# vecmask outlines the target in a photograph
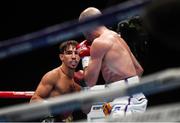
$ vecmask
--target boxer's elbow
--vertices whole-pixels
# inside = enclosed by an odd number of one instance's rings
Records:
[[[37,95],[33,95],[30,100],[30,103],[34,102],[41,101],[44,99],[42,98],[41,97]]]
[[[140,66],[136,68],[136,72],[139,77],[141,77],[144,71],[144,69]]]
[[[95,82],[93,78],[87,78],[85,79],[87,86],[91,87],[95,85],[96,85],[96,80]]]
[[[91,87],[95,85],[96,85],[97,78],[93,75],[91,75],[86,72],[84,74],[84,78],[87,85],[87,86]]]
[[[142,76],[143,72],[144,74],[144,69],[141,67],[139,71],[139,74],[137,75]]]

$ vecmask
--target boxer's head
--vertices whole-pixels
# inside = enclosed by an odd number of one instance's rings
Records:
[[[77,46],[78,42],[74,40],[72,40],[64,42],[59,46],[60,54],[59,56],[62,62],[62,64],[63,64],[68,67],[74,69],[76,68],[80,60],[80,58],[78,54],[76,48],[76,44]]]
[[[102,15],[101,11],[98,9],[93,7],[89,7],[83,11],[80,15],[79,18],[79,22],[81,22],[97,16]],[[93,27],[87,31],[84,31],[83,33],[86,38],[88,41],[93,41],[97,36],[98,38],[98,29],[102,26],[97,26],[99,27]]]
[[[89,7],[83,11],[80,15],[79,17],[79,21],[88,20],[86,19],[90,18],[94,16],[97,16],[102,14],[101,11],[96,8],[92,7]]]

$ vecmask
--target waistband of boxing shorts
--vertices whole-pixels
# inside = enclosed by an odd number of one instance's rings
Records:
[[[133,85],[139,83],[139,77],[137,76],[134,76],[126,78],[125,79],[114,82],[106,85],[106,87],[113,87],[124,86]]]
[[[137,76],[131,76],[133,77],[129,77],[123,80],[120,80],[109,84],[101,85],[96,85],[92,87],[87,87],[83,89],[85,90],[91,90],[95,91],[104,90],[107,86],[108,88],[111,87],[117,87],[131,85],[139,83],[139,77]]]

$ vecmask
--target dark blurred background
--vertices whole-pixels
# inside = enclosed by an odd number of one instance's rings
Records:
[[[148,8],[145,16],[134,16],[121,21],[117,24],[113,24],[110,28],[115,31],[121,34],[126,41],[144,69],[144,76],[169,68],[175,67],[179,67],[180,61],[180,57],[179,32],[179,20],[177,20],[179,13],[179,6],[173,9],[174,3],[169,7],[169,4],[161,5],[157,8],[156,4]],[[0,3],[0,41],[2,41],[36,31],[43,29],[50,26],[77,19],[81,11],[87,7],[92,6],[96,7],[102,10],[125,1],[126,0],[101,0],[97,1],[93,0],[70,0],[62,0],[60,1],[45,1],[41,2],[25,1],[8,1]],[[0,91],[34,91],[44,74],[54,68],[59,66],[61,62],[58,57],[58,44],[53,46],[45,47],[26,53],[9,57],[0,61]],[[149,102],[149,106],[151,106],[179,101],[178,95],[179,89],[148,96]],[[27,99],[1,99],[0,107],[7,106],[30,101]],[[83,35],[75,38],[76,40],[81,41],[84,39]],[[172,12],[172,9],[174,14],[166,14]],[[81,65],[77,68],[80,69]],[[102,80],[101,76],[99,79]],[[166,8],[171,8],[167,10]]]

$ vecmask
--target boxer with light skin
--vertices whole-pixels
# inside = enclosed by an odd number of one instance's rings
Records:
[[[126,82],[131,84],[130,79],[136,82],[139,82],[139,78],[143,73],[143,69],[139,63],[134,56],[130,49],[126,43],[120,35],[114,31],[109,29],[102,25],[92,29],[91,29],[83,33],[86,39],[86,40],[77,45],[77,49],[81,58],[82,58],[82,62],[85,74],[84,73],[85,80],[87,83],[87,85],[91,87],[96,85],[100,72],[101,71],[106,84],[124,83]],[[94,16],[98,16],[102,14],[101,11],[96,8],[92,7],[90,7],[86,9],[80,14],[79,21],[83,21],[90,18]],[[146,104],[145,103],[144,108],[146,108]],[[145,99],[144,95],[142,98]]]
[[[93,86],[96,85],[96,84],[100,70],[101,70],[106,83],[110,83],[116,81],[128,78],[128,77],[137,76],[135,75],[141,76],[143,72],[143,69],[134,56],[125,42],[120,36],[120,35],[115,32],[111,30],[110,30],[104,26],[100,26],[92,30],[85,32],[83,32],[87,40],[88,41],[81,42],[78,47],[79,50],[81,46],[80,56],[82,57],[91,55],[91,58],[88,64],[88,67],[84,65],[84,68],[87,67],[87,69],[85,69],[85,78],[89,86]],[[90,7],[82,12],[79,18],[80,22],[92,16],[99,15],[102,13],[99,10],[92,7]],[[89,44],[91,44],[92,43],[91,47]]]
[[[62,62],[62,64],[58,67],[46,73],[42,78],[35,92],[30,101],[31,102],[38,101],[42,100],[43,101],[48,98],[62,95],[70,93],[77,92],[81,90],[81,86],[75,82],[81,79],[83,79],[83,71],[81,70],[77,72],[75,72],[76,67],[77,67],[80,60],[80,58],[78,54],[76,49],[77,41],[71,40],[61,44],[59,47],[60,51],[59,57]],[[72,111],[67,113],[65,113],[58,118],[58,121],[61,121],[65,119],[69,116],[71,116]]]

